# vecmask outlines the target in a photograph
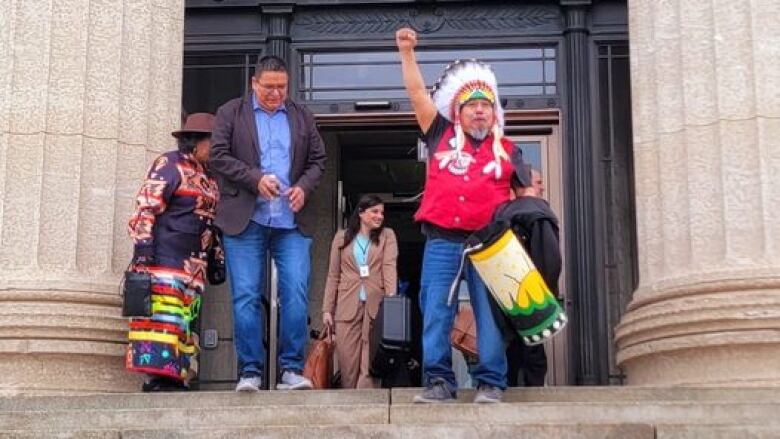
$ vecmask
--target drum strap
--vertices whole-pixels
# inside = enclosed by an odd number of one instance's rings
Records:
[[[451,306],[455,295],[459,285],[462,274],[468,254],[480,250],[483,246],[482,242],[473,246],[464,248],[462,255],[458,271],[451,285],[447,301],[447,305]]]

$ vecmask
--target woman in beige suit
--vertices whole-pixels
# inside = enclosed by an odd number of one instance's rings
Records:
[[[333,330],[337,355],[343,388],[377,388],[377,381],[369,375],[369,331],[384,295],[395,295],[397,285],[396,265],[398,252],[396,237],[391,229],[383,227],[384,215],[384,206],[381,199],[374,195],[364,195],[359,201],[348,222],[347,229],[338,231],[331,244],[330,260],[323,304],[323,325]]]

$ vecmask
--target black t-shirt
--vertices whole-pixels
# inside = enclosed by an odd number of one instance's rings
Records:
[[[432,160],[443,135],[452,124],[452,122],[448,121],[445,117],[438,113],[428,130],[423,135],[422,140],[426,142],[428,153],[428,162]],[[428,222],[421,221],[421,232],[429,239],[444,239],[452,242],[463,243],[471,233],[470,231],[444,228]],[[467,135],[467,141],[474,145],[480,145],[480,143]]]

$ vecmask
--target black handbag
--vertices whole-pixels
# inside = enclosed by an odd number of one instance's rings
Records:
[[[218,285],[224,283],[226,279],[226,272],[225,259],[222,244],[222,238],[220,230],[213,227],[213,241],[207,255],[207,267],[206,274],[210,285]]]
[[[147,272],[126,271],[124,275],[122,290],[123,301],[122,308],[122,316],[127,317],[151,317],[151,274]]]

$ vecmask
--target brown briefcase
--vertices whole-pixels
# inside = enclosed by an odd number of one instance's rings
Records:
[[[314,389],[326,389],[331,387],[331,383],[332,367],[333,363],[332,359],[334,346],[330,327],[326,327],[312,345],[306,360],[303,372],[303,376],[311,380]]]
[[[455,319],[451,333],[451,342],[454,347],[464,353],[464,355],[476,358],[478,357],[477,338],[476,326],[474,314],[471,305],[463,303],[460,307]]]

